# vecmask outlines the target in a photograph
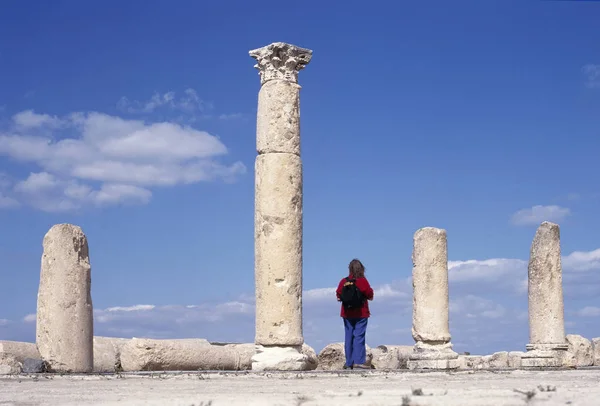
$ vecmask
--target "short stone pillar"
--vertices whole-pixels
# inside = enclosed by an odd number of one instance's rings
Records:
[[[454,369],[459,367],[458,354],[452,350],[451,337],[449,330],[449,300],[447,238],[445,230],[431,227],[425,227],[417,231],[414,235],[413,256],[413,319],[412,334],[416,343],[407,363],[408,369]]]
[[[52,372],[73,372],[77,373],[92,372],[93,368],[93,311],[91,295],[91,270],[87,239],[80,227],[69,224],[59,224],[52,227],[43,239],[43,251],[37,305],[36,342],[41,358],[47,362]]]
[[[562,273],[560,239],[560,230],[558,225],[550,222],[543,222],[537,230],[531,246],[530,257],[528,268],[528,303],[530,340],[526,347],[527,351],[522,358],[522,367],[557,367],[562,365],[562,358],[569,347],[566,340],[564,321],[564,308],[562,284]]]
[[[302,163],[300,156],[300,124],[298,72],[310,62],[313,51],[279,42],[249,52],[250,56],[256,59],[261,81],[261,87],[258,98],[257,129],[257,156],[255,164],[255,279],[256,301],[256,327],[255,342],[258,351],[252,359],[252,370],[304,370],[310,368],[309,360],[302,353],[303,336],[302,325],[302,237],[303,229]]]

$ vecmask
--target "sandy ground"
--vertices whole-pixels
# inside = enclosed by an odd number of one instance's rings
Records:
[[[551,371],[525,371],[429,372],[425,373],[372,371],[285,373],[159,373],[140,375],[40,376],[0,377],[0,405],[183,405],[187,406],[256,405],[308,406],[315,405],[385,405],[408,406],[445,405],[449,406],[557,405],[600,406],[600,367],[581,370]],[[526,394],[529,390],[533,395],[529,400]]]

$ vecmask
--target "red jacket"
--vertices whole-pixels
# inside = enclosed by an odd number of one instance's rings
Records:
[[[372,300],[374,293],[367,279],[363,277],[357,278],[355,283],[357,288],[361,291],[367,300],[364,301],[363,306],[359,309],[345,309],[343,305],[341,307],[341,317],[346,318],[368,318],[370,315],[368,300]],[[346,278],[343,278],[340,282],[336,291],[336,295],[339,302],[344,283],[346,282]]]

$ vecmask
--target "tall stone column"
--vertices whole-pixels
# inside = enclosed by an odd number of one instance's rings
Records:
[[[57,372],[93,372],[93,311],[91,295],[91,270],[87,239],[80,227],[69,224],[57,224],[48,231],[43,240],[43,249],[37,307],[36,342],[41,358],[47,362],[51,370]]]
[[[449,304],[448,271],[447,238],[445,230],[431,227],[426,227],[418,230],[414,235],[413,246],[413,319],[412,334],[415,341],[413,352],[409,357],[408,369],[453,369],[458,367],[458,354],[452,350],[451,337],[449,330]]]
[[[255,341],[257,353],[252,359],[252,370],[304,370],[310,368],[307,357],[302,354],[301,348],[304,341],[302,329],[302,241],[303,227],[302,165],[300,154],[300,122],[298,72],[310,62],[313,51],[288,44],[279,42],[249,52],[250,56],[256,59],[261,82],[258,98],[257,129],[257,156],[255,164],[255,278],[256,300],[256,328]]]
[[[560,239],[560,230],[558,225],[550,222],[543,222],[537,230],[531,246],[528,270],[528,301],[530,342],[526,346],[527,352],[522,359],[522,367],[549,367],[562,365],[562,358],[568,348],[565,332],[564,321],[564,303],[562,285],[562,273]]]

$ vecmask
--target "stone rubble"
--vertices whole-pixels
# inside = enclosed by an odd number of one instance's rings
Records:
[[[345,350],[343,341],[337,343],[333,343],[326,346],[318,353],[318,363],[317,370],[342,370],[345,363]],[[374,354],[371,348],[366,344],[366,360],[365,365],[372,365]]]
[[[598,337],[592,339],[593,354],[594,362],[593,366],[600,366],[600,337]]]
[[[591,341],[579,335],[570,335],[572,334],[566,336],[566,340],[568,344],[568,349],[562,360],[562,366],[567,367],[581,367],[592,366],[594,363],[594,357],[592,343]]]

